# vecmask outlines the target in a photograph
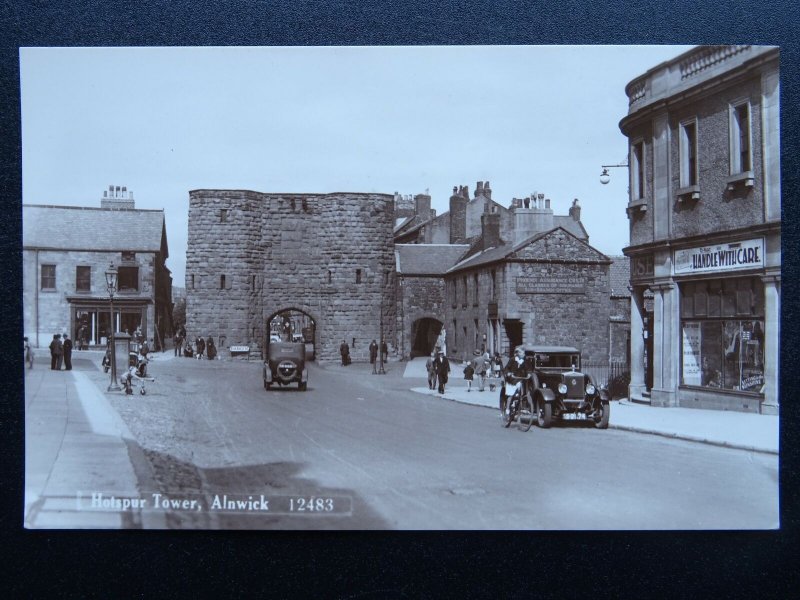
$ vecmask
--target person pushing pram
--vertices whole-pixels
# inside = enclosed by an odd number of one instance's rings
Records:
[[[124,388],[126,395],[133,395],[133,385],[138,385],[140,394],[145,396],[146,392],[145,382],[154,382],[155,378],[148,375],[148,368],[149,360],[146,355],[139,352],[131,351],[129,354],[129,363],[128,370],[120,377],[120,382]]]

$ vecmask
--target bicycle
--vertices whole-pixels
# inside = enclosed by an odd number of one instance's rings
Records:
[[[518,427],[521,431],[526,432],[531,428],[536,416],[534,412],[529,383],[530,376],[522,378],[511,375],[507,378],[510,383],[521,383],[510,397],[506,394],[506,385],[501,384],[500,393],[500,402],[501,420],[503,427],[508,428],[515,419]]]

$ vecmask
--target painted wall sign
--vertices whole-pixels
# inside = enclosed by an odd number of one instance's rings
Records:
[[[586,290],[586,278],[579,276],[520,276],[516,278],[516,292],[519,294],[585,294]]]
[[[707,246],[675,251],[673,265],[674,275],[684,275],[689,274],[732,271],[764,267],[764,242],[762,238],[731,243]]]

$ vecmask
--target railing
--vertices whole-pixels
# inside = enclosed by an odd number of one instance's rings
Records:
[[[587,361],[583,361],[581,366],[584,373],[591,375],[595,384],[599,386],[606,386],[611,394],[612,398],[617,398],[626,397],[628,392],[628,385],[630,381],[630,366],[627,362],[621,361],[599,361],[593,362]]]

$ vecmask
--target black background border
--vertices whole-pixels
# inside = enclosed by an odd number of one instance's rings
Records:
[[[694,44],[741,43],[781,45],[781,67],[783,242],[781,399],[781,530],[777,532],[360,532],[310,533],[278,532],[28,531],[23,529],[24,399],[22,364],[16,351],[0,364],[0,381],[6,382],[0,410],[3,438],[2,469],[3,580],[14,595],[143,596],[186,595],[191,587],[202,588],[206,595],[239,596],[249,589],[269,596],[294,597],[303,592],[331,598],[409,598],[439,596],[497,597],[664,596],[792,597],[797,586],[796,441],[798,417],[796,385],[791,376],[797,309],[797,129],[797,75],[800,14],[795,2],[644,2],[418,1],[414,2],[280,1],[241,0],[193,2],[186,0],[97,1],[34,1],[0,3],[0,81],[3,100],[0,112],[0,196],[6,217],[0,221],[1,270],[8,289],[0,321],[3,348],[14,349],[22,335],[21,278],[21,149],[18,48],[28,46],[560,44]]]

